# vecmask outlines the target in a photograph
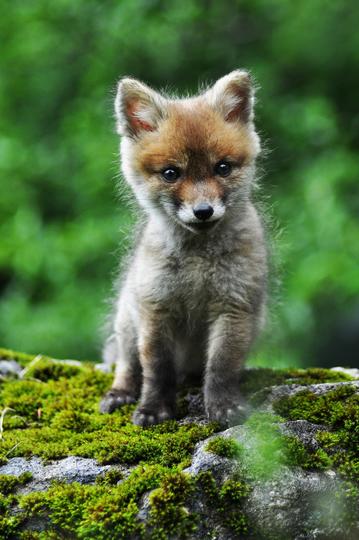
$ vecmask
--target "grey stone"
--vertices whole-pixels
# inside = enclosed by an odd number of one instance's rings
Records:
[[[252,470],[251,457],[259,452],[255,431],[251,426],[243,423],[214,435],[237,440],[243,449],[243,454],[236,459],[222,457],[206,450],[210,438],[197,444],[190,465],[184,472],[195,477],[201,472],[210,471],[219,484],[238,472],[246,478],[250,478],[252,489],[242,509],[254,526],[254,537],[263,540],[353,540],[359,538],[359,522],[354,523],[350,531],[346,527],[347,485],[334,470],[311,471],[289,466],[275,456],[270,455],[265,458],[272,460],[274,465],[270,473],[261,477]],[[24,472],[32,472],[33,478],[29,483],[19,489],[19,493],[46,490],[54,480],[66,482],[93,483],[98,476],[113,468],[120,468],[125,478],[129,475],[132,467],[100,465],[93,459],[71,456],[62,460],[43,463],[37,456],[30,459],[13,458],[0,467],[0,473],[18,476]],[[191,540],[238,540],[239,536],[226,529],[216,516],[200,486],[188,502],[188,509],[199,516],[197,531],[191,536]],[[305,385],[296,384],[275,386],[268,389],[258,410],[272,412],[274,403],[277,399],[294,395],[303,390],[308,390],[318,395],[322,395],[334,389],[353,384],[359,393],[359,380],[349,382]],[[315,436],[326,427],[303,420],[296,420],[277,424],[280,433],[298,438],[310,452],[320,448]],[[207,422],[201,393],[190,392],[183,398],[188,412],[180,423],[192,422],[202,424]],[[145,523],[148,519],[150,508],[150,493],[145,493],[140,501],[138,518]],[[34,518],[26,523],[27,530],[45,531],[49,524],[45,517],[39,520]],[[14,508],[14,513],[20,512],[20,508]]]
[[[222,457],[210,452],[206,452],[206,446],[212,437],[197,445],[193,456],[191,464],[188,468],[184,469],[184,472],[194,476],[198,475],[200,472],[211,471],[214,476],[218,481],[222,481],[233,473],[238,466],[235,460]]]
[[[312,451],[316,451],[319,447],[316,437],[317,433],[326,429],[325,426],[323,426],[311,423],[305,420],[298,420],[294,421],[289,421],[279,425],[280,430],[284,435],[293,436],[297,437],[308,449]]]
[[[296,467],[290,468],[284,467],[269,480],[256,482],[245,506],[245,512],[255,525],[260,537],[278,539],[308,539],[323,538],[337,540],[351,538],[350,533],[346,527],[345,511],[346,499],[346,488],[333,471],[320,472],[306,471]],[[354,530],[359,533],[359,521]]]
[[[31,472],[33,479],[19,490],[20,493],[28,493],[32,491],[42,491],[48,489],[52,481],[77,482],[84,484],[93,483],[99,475],[103,474],[112,467],[108,465],[98,465],[94,459],[84,458],[75,456],[71,456],[45,465],[40,458],[34,457],[28,460],[20,457],[11,458],[8,462],[0,467],[0,474],[12,475],[18,476],[25,472]]]
[[[203,425],[209,422],[205,412],[203,400],[203,396],[201,392],[189,391],[183,398],[185,405],[186,403],[187,412],[185,417],[179,421],[179,424],[184,425],[182,424],[194,423],[199,425]]]
[[[152,492],[146,492],[142,497],[139,506],[139,512],[137,515],[138,519],[143,522],[147,522],[145,521],[149,518],[150,508],[150,493]]]
[[[356,387],[356,393],[359,393],[359,380],[353,380],[353,381],[333,383],[325,383],[306,385],[294,384],[273,386],[268,392],[263,402],[260,407],[261,410],[265,410],[268,412],[273,412],[273,403],[278,400],[284,397],[291,397],[302,391],[309,391],[317,395],[323,395],[331,391],[341,387],[352,386]]]
[[[359,369],[357,368],[351,368],[337,367],[333,367],[332,369],[331,367],[331,371],[343,373],[352,377],[355,379],[359,379]]]
[[[18,377],[22,370],[22,367],[14,360],[0,360],[0,375],[4,377],[8,377],[13,376]]]
[[[36,363],[42,359],[42,355],[37,355],[24,369],[20,364],[14,360],[0,359],[0,376],[7,377],[13,377],[24,378],[28,371],[30,367],[33,367]],[[82,362],[77,360],[67,359],[63,360],[49,359],[54,363],[69,365],[77,367],[82,367]]]
[[[59,364],[69,365],[77,367],[83,367],[83,362],[78,360],[70,359],[51,359],[56,363],[61,363]]]
[[[60,364],[73,366],[81,368],[83,364],[82,363],[82,362],[78,360],[68,359],[55,359],[47,357],[47,361],[54,364]],[[43,359],[43,355],[39,354],[27,365],[21,371],[18,376],[22,379],[26,377],[29,371],[38,363]]]
[[[96,370],[100,371],[104,373],[112,373],[113,369],[112,366],[106,363],[96,363],[94,366]]]
[[[309,540],[313,539],[352,540],[359,537],[359,519],[348,531],[346,519],[347,486],[333,470],[321,472],[303,470],[299,467],[289,467],[283,464],[276,464],[268,478],[257,478],[252,476],[251,484],[253,488],[245,504],[243,510],[255,528],[254,537],[265,540]],[[213,437],[201,442],[197,446],[190,466],[184,471],[195,476],[204,471],[211,471],[218,482],[222,482],[236,472],[244,473],[245,477],[252,473],[246,457],[258,451],[257,443],[250,428],[243,425],[228,429],[216,435],[237,440],[247,453],[238,459],[228,459],[206,451],[207,444]],[[203,503],[204,494],[197,494],[196,498],[191,504],[191,510],[200,514],[200,525],[193,537],[194,539],[213,538],[220,540],[234,540],[238,537],[215,522],[210,508]],[[280,432],[286,435],[296,436],[310,450],[316,450],[318,446],[315,436],[324,427],[302,420],[287,422],[278,425]]]

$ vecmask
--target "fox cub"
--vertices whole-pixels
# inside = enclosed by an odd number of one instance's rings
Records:
[[[125,78],[120,81],[115,106],[118,132],[121,136],[122,171],[146,216],[145,225],[118,294],[111,335],[104,349],[105,362],[117,362],[113,387],[104,397],[100,406],[102,413],[110,412],[124,404],[140,400],[133,416],[134,423],[144,427],[175,417],[176,383],[186,375],[203,375],[205,409],[209,418],[224,424],[233,422],[244,407],[237,388],[242,367],[263,320],[266,291],[266,248],[261,222],[251,200],[251,194],[255,173],[255,161],[261,147],[253,122],[254,91],[247,71],[236,70],[220,79],[210,88],[195,97],[179,99],[160,94],[135,79]]]

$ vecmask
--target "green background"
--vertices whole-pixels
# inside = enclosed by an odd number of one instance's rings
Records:
[[[267,152],[259,167],[262,187],[259,196],[266,209],[272,246],[272,275],[268,328],[252,357],[252,362],[264,365],[309,365],[356,364],[358,350],[359,322],[359,235],[358,156],[359,10],[357,1],[291,0],[206,1],[182,0],[70,0],[1,0],[0,111],[0,342],[2,346],[65,357],[98,358],[101,344],[100,326],[106,315],[114,273],[131,237],[133,218],[126,202],[117,196],[118,162],[118,140],[114,132],[113,99],[117,79],[126,73],[140,78],[155,86],[194,92],[199,82],[209,82],[237,67],[249,68],[258,83],[257,124]]]

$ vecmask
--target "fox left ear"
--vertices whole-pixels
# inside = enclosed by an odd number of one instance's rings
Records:
[[[159,94],[143,83],[135,79],[129,78],[124,78],[120,80],[115,101],[115,110],[117,122],[117,132],[121,135],[126,135],[130,137],[137,137],[146,132],[153,131],[157,128],[159,122],[164,116],[166,107],[165,106],[166,100]]]
[[[248,72],[243,70],[236,70],[221,78],[207,91],[205,95],[210,104],[221,113],[225,120],[230,122],[239,121],[243,123],[248,123],[253,119],[254,91],[250,76]]]

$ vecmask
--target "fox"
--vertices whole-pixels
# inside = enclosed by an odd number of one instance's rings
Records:
[[[140,426],[150,426],[176,417],[176,386],[187,377],[197,376],[202,380],[205,412],[209,420],[231,426],[243,413],[245,406],[239,387],[243,367],[253,344],[264,323],[267,291],[267,251],[263,221],[253,201],[253,188],[256,184],[256,160],[261,150],[260,139],[254,127],[254,109],[255,89],[249,71],[238,68],[192,96],[179,97],[155,90],[134,78],[125,77],[119,81],[115,103],[116,129],[121,138],[120,151],[123,177],[132,190],[144,217],[138,241],[116,292],[110,334],[103,351],[104,361],[116,365],[113,386],[104,396],[100,404],[101,413],[110,413],[125,404],[139,403],[132,416],[133,423]]]

